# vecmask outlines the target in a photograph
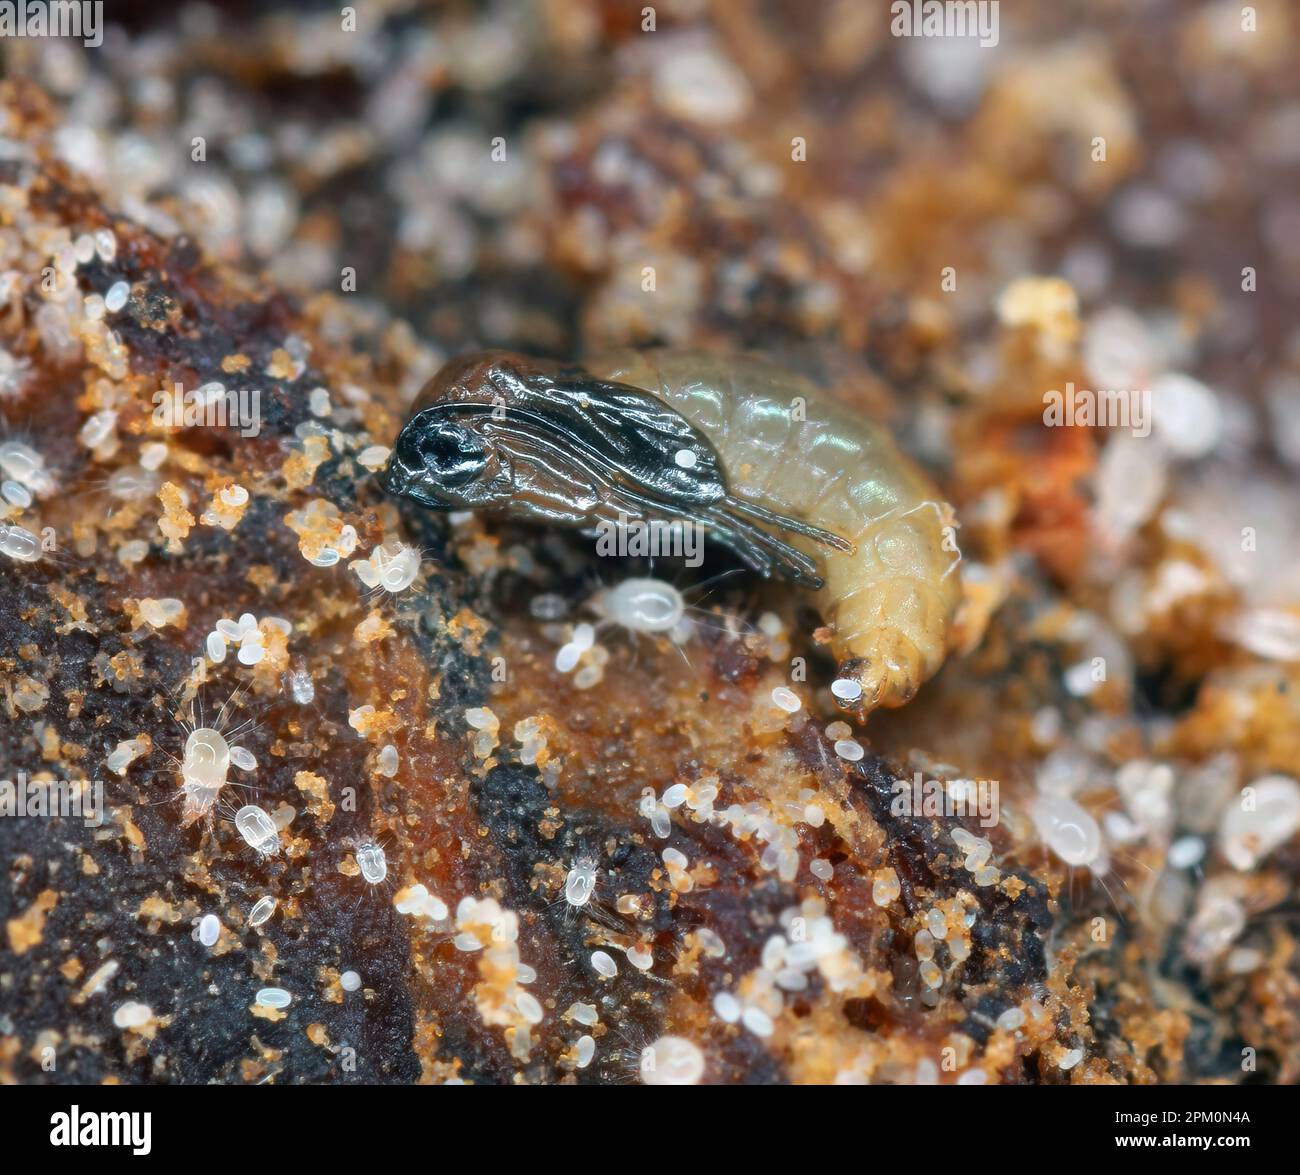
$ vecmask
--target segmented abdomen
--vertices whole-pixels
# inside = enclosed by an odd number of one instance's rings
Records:
[[[704,433],[721,455],[733,493],[848,538],[856,546],[852,553],[833,552],[795,535],[782,536],[821,561],[826,584],[814,598],[833,634],[832,651],[841,663],[841,674],[862,686],[862,710],[905,704],[942,663],[961,590],[951,508],[882,426],[850,413],[800,376],[757,357],[716,355],[702,352],[621,350],[596,357],[585,365],[595,376],[638,386],[662,399]]]

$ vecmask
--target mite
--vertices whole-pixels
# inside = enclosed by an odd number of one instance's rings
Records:
[[[888,432],[825,397],[810,381],[756,357],[677,351],[617,351],[590,359],[581,367],[497,352],[462,357],[446,364],[422,391],[382,477],[385,490],[435,509],[488,511],[547,524],[589,528],[603,522],[678,520],[703,524],[708,534],[764,577],[780,576],[809,591],[831,632],[831,648],[841,666],[832,690],[841,707],[861,718],[875,708],[903,705],[942,664],[961,591],[952,512],[922,472],[899,451]]]

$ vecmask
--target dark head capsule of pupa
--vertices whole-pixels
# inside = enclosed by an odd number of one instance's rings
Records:
[[[449,392],[477,390],[485,394],[489,405],[500,395],[488,380],[487,365],[471,356],[446,364],[422,391],[412,418],[402,428],[380,482],[387,493],[408,498],[428,508],[444,510],[467,510],[507,503],[512,493],[507,469],[503,467],[495,447],[474,426],[474,417],[457,419],[456,410],[462,398],[447,399]]]
[[[504,509],[575,522],[601,502],[617,503],[619,485],[651,500],[672,503],[678,509],[705,508],[724,501],[727,491],[720,460],[712,445],[683,418],[640,389],[599,381],[578,367],[498,351],[465,356],[447,363],[420,393],[412,416],[400,433],[382,480],[385,490],[439,510]],[[626,502],[630,514],[641,513],[634,501]]]

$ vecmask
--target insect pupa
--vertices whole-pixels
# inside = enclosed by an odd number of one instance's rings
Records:
[[[781,577],[809,591],[827,624],[840,670],[831,692],[840,706],[861,718],[875,708],[903,705],[939,667],[945,656],[961,590],[953,511],[919,468],[901,452],[886,429],[832,401],[804,378],[759,358],[672,351],[623,351],[590,359],[583,368],[495,351],[452,360],[426,385],[382,475],[388,492],[440,510],[482,510],[547,524],[589,528],[603,522],[682,520],[697,522],[761,576]]]

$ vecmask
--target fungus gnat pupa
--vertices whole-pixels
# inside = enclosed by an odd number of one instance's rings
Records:
[[[811,592],[832,633],[832,650],[841,666],[834,698],[860,719],[875,708],[903,705],[944,660],[961,591],[953,511],[884,429],[832,402],[807,380],[756,358],[670,351],[628,352],[590,359],[585,368],[494,352],[452,360],[426,385],[397,440],[382,479],[386,490],[435,510],[482,510],[550,525],[574,527],[674,521],[701,523],[714,542],[729,549],[758,574],[782,577]],[[807,406],[801,414],[789,410],[795,400]]]

